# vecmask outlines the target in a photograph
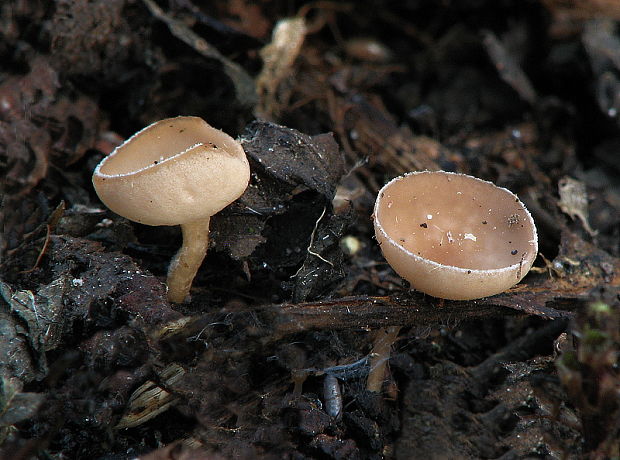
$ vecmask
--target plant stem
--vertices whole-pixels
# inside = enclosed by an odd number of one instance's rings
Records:
[[[167,296],[169,301],[175,303],[182,303],[188,295],[194,278],[206,255],[209,243],[209,226],[210,218],[198,220],[186,223],[181,225],[183,239],[182,246],[172,260],[169,267],[167,279],[168,291]]]

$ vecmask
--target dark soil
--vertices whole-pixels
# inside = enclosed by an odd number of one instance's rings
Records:
[[[620,458],[620,8],[616,0],[328,2],[145,0],[4,0],[0,6],[0,165],[2,212],[0,257],[0,459],[293,459]],[[371,215],[377,190],[388,180],[406,172],[426,169],[462,172],[492,181],[515,192],[530,210],[538,227],[540,256],[525,280],[502,294],[473,301],[438,300],[413,290],[387,265],[374,239]],[[249,188],[239,200],[211,219],[211,249],[184,304],[170,304],[166,298],[166,269],[181,242],[180,228],[136,225],[103,207],[90,179],[96,163],[136,131],[157,120],[178,115],[197,115],[241,140],[253,170]],[[392,345],[380,392],[367,390],[369,371],[379,360],[377,351]]]

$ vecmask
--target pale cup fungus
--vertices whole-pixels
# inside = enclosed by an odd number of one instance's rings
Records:
[[[530,269],[537,255],[537,233],[532,217],[523,204],[512,192],[486,181],[463,174],[425,171],[406,174],[387,183],[379,192],[373,213],[376,238],[387,261],[397,273],[409,282],[413,288],[435,297],[457,300],[469,300],[498,294],[518,283]]]
[[[183,116],[159,121],[148,126],[132,136],[99,163],[93,174],[93,184],[98,195],[104,204],[114,212],[133,221],[148,225],[181,225],[183,240],[182,246],[170,264],[167,280],[169,301],[178,303],[183,302],[189,293],[192,282],[206,254],[209,242],[209,225],[210,217],[237,199],[247,187],[250,175],[249,163],[240,144],[225,133],[212,127],[199,117]]]

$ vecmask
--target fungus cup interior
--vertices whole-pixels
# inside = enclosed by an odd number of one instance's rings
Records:
[[[237,199],[247,187],[250,176],[249,163],[239,142],[197,117],[184,116],[158,121],[136,133],[118,147],[96,167],[93,176],[93,184],[98,195],[104,204],[114,212],[133,221],[149,225],[182,225],[183,245],[170,264],[167,281],[169,301],[182,302],[187,296],[193,280],[205,256],[208,246],[210,217]]]
[[[484,297],[504,291],[522,279],[530,268],[537,254],[537,235],[533,219],[523,204],[512,192],[486,181],[462,174],[424,171],[399,177],[386,184],[379,193],[374,210],[374,221],[377,239],[389,264],[416,289],[437,297],[462,300]]]

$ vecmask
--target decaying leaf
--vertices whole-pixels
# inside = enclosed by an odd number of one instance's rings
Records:
[[[280,20],[274,29],[271,42],[262,49],[260,53],[264,63],[262,70],[256,81],[256,85],[260,100],[259,105],[259,113],[268,118],[277,111],[277,90],[280,83],[291,70],[292,65],[299,54],[307,32],[305,19],[301,17],[294,17]]]
[[[247,126],[241,140],[251,165],[253,180],[244,194],[230,210],[222,216],[215,216],[211,229],[211,236],[217,248],[225,249],[236,259],[250,261],[250,272],[267,268],[289,279],[295,278],[294,296],[298,299],[304,299],[323,290],[319,285],[342,277],[341,258],[338,243],[338,236],[346,225],[345,217],[334,219],[331,205],[338,183],[344,172],[344,158],[331,133],[310,136],[293,129],[272,123],[256,121]],[[333,266],[323,261],[311,252],[320,253],[325,250],[333,253]],[[299,268],[308,257],[308,262],[304,268]],[[318,260],[320,267],[313,266]]]
[[[127,428],[138,426],[144,423],[169,409],[179,398],[164,388],[174,384],[180,380],[185,374],[185,370],[177,364],[173,363],[165,367],[159,374],[161,381],[161,385],[151,380],[147,381],[134,391],[129,400],[128,405],[128,410],[115,427],[117,430]]]
[[[10,426],[34,416],[38,409],[45,399],[45,395],[40,393],[22,392],[22,383],[19,379],[0,376],[0,446],[6,437]]]
[[[535,104],[537,99],[537,94],[531,82],[528,77],[517,62],[513,58],[499,38],[492,31],[486,31],[484,39],[484,44],[490,57],[495,65],[501,78],[514,89],[517,91],[521,98],[531,104]]]
[[[63,324],[62,317],[64,310],[63,297],[66,281],[64,277],[60,277],[49,284],[41,287],[35,294],[29,290],[21,290],[15,291],[6,283],[0,281],[0,294],[9,308],[2,316],[3,332],[0,336],[7,341],[4,356],[0,362],[0,372],[4,375],[17,376],[25,382],[47,373],[47,361],[45,352],[55,349],[62,339],[61,333]],[[27,338],[27,347],[24,338]]]
[[[588,220],[588,200],[586,188],[584,183],[567,176],[564,176],[558,183],[558,189],[560,197],[559,205],[562,211],[567,214],[573,219],[578,218],[582,223],[587,232],[593,236],[597,233],[590,226]]]

